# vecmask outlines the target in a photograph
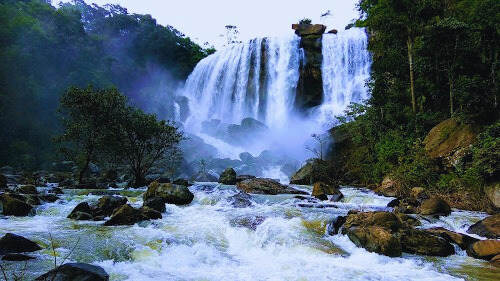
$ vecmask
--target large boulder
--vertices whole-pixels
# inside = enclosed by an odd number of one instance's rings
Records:
[[[103,268],[96,266],[88,264],[80,263],[69,263],[60,266],[42,275],[35,279],[37,281],[44,281],[48,280],[55,281],[67,281],[71,280],[78,281],[109,281],[109,276]]]
[[[472,257],[480,259],[489,260],[496,256],[500,254],[500,240],[481,240],[470,245],[468,249],[467,250],[467,254]]]
[[[113,214],[109,220],[104,223],[105,226],[131,225],[141,221],[150,220],[144,213],[139,210],[134,208],[127,204],[117,209]]]
[[[500,213],[488,217],[476,223],[469,227],[467,231],[467,233],[480,235],[481,236],[493,239],[499,239],[500,237]]]
[[[96,216],[110,216],[115,210],[124,205],[128,202],[127,198],[126,197],[116,196],[109,196],[107,195],[102,197],[97,201],[98,202],[90,207],[93,209],[92,215]]]
[[[500,183],[498,182],[490,184],[489,184],[485,186],[485,194],[486,194],[488,198],[496,208],[500,209]]]
[[[463,162],[462,160],[469,154],[469,149],[477,140],[478,130],[475,126],[468,124],[461,124],[455,117],[444,121],[435,126],[427,135],[424,141],[425,149],[428,156],[432,159],[440,160],[444,166],[459,168]]]
[[[2,174],[0,174],[0,189],[6,189],[8,186],[8,181],[6,177]]]
[[[327,168],[327,163],[324,161],[319,159],[315,159],[308,162],[295,173],[292,177],[290,181],[291,184],[304,185],[312,185],[316,182],[320,181],[325,182],[331,182],[326,174],[328,169]]]
[[[400,195],[401,191],[401,187],[400,182],[388,176],[387,176],[383,179],[382,183],[373,191],[375,192],[382,195],[392,197],[396,197]]]
[[[186,186],[177,185],[166,183],[168,184],[161,184],[157,182],[152,182],[149,186],[146,192],[143,197],[145,201],[152,198],[158,197],[163,199],[165,203],[169,204],[182,205],[186,205],[191,203],[194,198],[194,196]]]
[[[76,206],[68,216],[67,218],[73,219],[76,220],[91,220],[93,216],[92,215],[93,211],[92,209],[87,202],[81,202]]]
[[[227,185],[235,185],[237,182],[236,173],[234,169],[233,168],[229,168],[225,170],[223,170],[225,171],[221,174],[219,179],[218,182]]]
[[[357,227],[380,227],[388,229],[390,231],[395,232],[402,228],[403,224],[396,215],[390,212],[381,211],[377,212],[362,212],[350,214],[347,217],[346,221],[343,226],[343,233],[345,234],[350,228]]]
[[[159,197],[152,197],[154,198],[150,198],[144,201],[143,206],[148,207],[161,213],[165,212],[166,210],[166,208],[165,203],[163,199]]]
[[[460,248],[464,250],[468,249],[470,245],[478,241],[479,241],[479,239],[463,234],[451,231],[441,227],[437,227],[435,228],[427,229],[426,231],[430,233],[445,239],[448,242],[457,244]]]
[[[448,242],[444,239],[422,230],[412,229],[408,229],[401,232],[401,242],[404,252],[408,253],[431,256],[439,256],[443,257],[451,255],[455,253],[454,247]]]
[[[294,24],[293,23],[292,28],[298,36],[302,37],[314,35],[321,35],[325,33],[327,27],[325,25],[319,24]]]
[[[342,199],[343,195],[340,191],[338,187],[339,186],[328,185],[322,182],[316,182],[313,187],[313,190],[311,195],[316,198],[322,200],[328,200],[328,195],[332,195],[332,201],[338,201]]]
[[[3,208],[3,214],[7,216],[26,216],[30,214],[33,209],[33,207],[27,203],[16,198],[8,194],[2,194],[1,197]]]
[[[422,203],[419,208],[419,211],[421,215],[440,215],[447,216],[451,214],[451,208],[448,203],[444,200],[438,197],[435,197],[428,199],[423,202]]]
[[[272,179],[258,178],[250,179],[242,181],[237,183],[237,187],[241,190],[247,193],[276,195],[279,194],[304,194],[304,192],[297,190],[281,184],[277,181]]]
[[[402,246],[397,237],[392,234],[390,230],[380,227],[371,226],[369,227],[357,227],[351,228],[346,232],[350,240],[359,247],[364,247],[368,252],[373,252],[392,257],[398,257],[402,255]]]
[[[37,243],[30,240],[21,236],[16,235],[11,233],[6,233],[0,240],[0,255],[4,255],[8,254],[17,253],[34,252],[42,249]]]

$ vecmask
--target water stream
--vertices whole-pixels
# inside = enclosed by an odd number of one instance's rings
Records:
[[[196,195],[194,200],[189,206],[181,207],[169,204],[161,220],[140,223],[133,226],[105,227],[102,222],[84,221],[75,221],[65,218],[77,204],[83,201],[96,201],[100,196],[81,190],[67,190],[59,201],[38,207],[36,216],[17,218],[13,217],[0,219],[0,233],[12,232],[37,241],[45,249],[33,254],[38,259],[28,262],[28,274],[30,279],[51,269],[54,263],[50,248],[49,231],[53,237],[59,262],[79,242],[67,262],[72,261],[86,262],[101,266],[110,274],[111,280],[442,280],[497,280],[500,270],[489,267],[485,262],[468,257],[463,251],[446,258],[425,257],[405,254],[400,258],[391,258],[373,253],[357,247],[344,235],[328,236],[325,229],[328,222],[339,215],[344,215],[351,209],[366,210],[383,210],[391,198],[379,196],[365,189],[353,188],[342,188],[345,197],[341,202],[313,204],[306,206],[292,195],[252,195],[252,206],[245,208],[234,208],[227,199],[238,192],[235,186],[226,186],[213,183],[199,183],[189,188]],[[454,210],[451,216],[427,222],[423,219],[423,228],[442,226],[463,233],[467,227],[486,216],[485,214]],[[127,196],[132,205],[138,207],[142,205],[142,190],[94,191],[100,194],[116,193]],[[306,185],[302,189],[311,190]]]

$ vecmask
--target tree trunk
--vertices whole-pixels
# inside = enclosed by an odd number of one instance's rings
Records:
[[[410,72],[410,81],[412,104],[412,110],[415,115],[416,112],[416,100],[414,86],[414,78],[413,59],[413,42],[412,37],[408,36],[407,44],[408,52],[408,56]]]
[[[449,91],[450,107],[451,117],[452,117],[454,112],[453,99],[453,95],[454,83],[453,76],[451,71],[448,72],[449,84]]]
[[[83,183],[83,179],[84,175],[88,168],[90,163],[90,157],[87,157],[86,162],[84,166],[80,172],[79,175],[79,184]]]

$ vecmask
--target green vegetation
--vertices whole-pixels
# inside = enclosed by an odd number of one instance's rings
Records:
[[[155,115],[145,113],[140,109],[127,105],[127,99],[114,88],[98,90],[89,87],[85,89],[72,88],[64,93],[61,99],[61,111],[66,132],[58,138],[67,159],[75,159],[79,167],[79,183],[83,182],[85,174],[89,168],[90,163],[106,164],[109,168],[114,165],[128,165],[135,179],[135,187],[147,185],[145,178],[152,168],[160,166],[168,170],[172,170],[180,155],[178,144],[182,138],[182,133],[168,121],[158,121]]]
[[[98,89],[114,85],[129,97],[133,104],[169,118],[173,113],[173,88],[190,73],[198,61],[214,51],[203,49],[173,27],[160,25],[149,15],[129,14],[126,9],[116,5],[99,6],[86,4],[81,0],[74,0],[58,9],[41,0],[0,0],[0,87],[0,165],[9,165],[26,170],[44,168],[53,160],[54,150],[51,137],[57,134],[61,127],[57,113],[58,102],[62,93],[71,86],[82,87],[92,84]],[[163,95],[166,103],[158,106],[155,96]]]
[[[344,170],[355,171],[362,183],[380,183],[384,176],[391,175],[401,181],[403,186],[408,188],[419,186],[444,190],[473,189],[481,190],[482,183],[498,177],[499,142],[498,123],[499,73],[497,69],[499,64],[500,28],[500,2],[491,0],[416,1],[374,0],[361,0],[358,7],[363,17],[356,24],[367,28],[370,34],[369,49],[373,53],[372,76],[369,82],[372,97],[363,104],[353,104],[348,108],[346,117],[339,118],[343,125],[336,129],[352,135],[351,156],[343,162]],[[463,123],[469,123],[482,131],[478,143],[471,151],[472,158],[464,168],[444,169],[426,155],[422,142],[432,127],[451,116]]]
[[[308,25],[312,24],[312,20],[308,18],[304,18],[300,20],[299,19],[299,24],[302,25]]]

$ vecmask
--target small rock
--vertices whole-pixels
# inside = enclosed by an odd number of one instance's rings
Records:
[[[489,260],[496,256],[500,254],[500,240],[481,240],[470,245],[468,249],[467,250],[467,254],[472,257],[480,259]]]
[[[96,266],[88,264],[80,263],[69,263],[58,267],[39,277],[34,280],[39,281],[44,281],[48,280],[55,281],[67,281],[71,280],[86,281],[109,281],[109,276],[103,268]]]
[[[41,250],[40,246],[35,242],[21,236],[10,233],[6,233],[0,240],[0,255],[10,254],[15,253],[33,252]]]
[[[248,194],[244,192],[241,192],[228,198],[228,201],[231,202],[231,205],[236,208],[244,208],[249,207],[252,205],[251,196]]]
[[[388,207],[394,208],[395,207],[399,206],[400,202],[400,200],[398,199],[394,199],[388,203],[387,206]]]
[[[318,199],[323,200],[328,200],[327,194],[328,195],[334,195],[337,200],[334,202],[338,201],[343,198],[343,194],[339,191],[338,186],[334,186],[328,185],[322,182],[316,182],[313,187],[312,196],[313,196]]]
[[[420,210],[420,214],[423,215],[442,215],[447,216],[451,214],[451,208],[447,202],[440,198],[437,197],[433,197],[435,198],[428,199],[423,202],[419,208]]]
[[[338,234],[340,230],[340,229],[346,221],[347,217],[345,216],[338,216],[328,223],[327,228],[327,234],[332,236]]]
[[[475,234],[485,237],[493,239],[497,239],[500,238],[500,213],[488,217],[483,220],[476,223],[469,227],[469,228],[466,233]]]
[[[500,269],[500,254],[498,255],[497,255],[491,259],[489,263],[494,266],[497,267],[499,267]]]
[[[46,202],[52,203],[57,201],[58,199],[59,201],[59,197],[55,196],[57,195],[51,194],[47,194],[39,196],[40,200]]]

